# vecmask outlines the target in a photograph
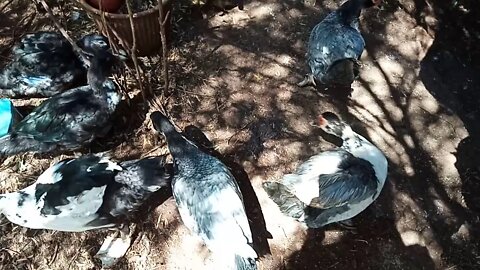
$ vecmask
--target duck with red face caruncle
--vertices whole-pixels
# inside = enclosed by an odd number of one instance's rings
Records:
[[[331,223],[340,222],[349,224],[348,220],[359,214],[377,199],[383,187],[387,177],[388,163],[386,158],[382,151],[364,137],[353,131],[350,126],[333,113],[325,112],[319,118],[320,129],[343,140],[343,144],[339,148],[323,152],[312,157],[299,166],[294,173],[285,175],[280,182],[268,181],[263,183],[263,187],[267,194],[279,207],[282,213],[303,222],[310,228],[319,228]]]

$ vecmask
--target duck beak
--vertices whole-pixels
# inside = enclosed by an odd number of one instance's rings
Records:
[[[123,62],[127,60],[128,59],[128,55],[126,51],[122,49],[119,49],[118,53],[113,53],[112,51],[112,55],[114,55],[118,60]]]

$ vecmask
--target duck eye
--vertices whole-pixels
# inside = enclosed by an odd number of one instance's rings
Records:
[[[94,42],[96,43],[95,44],[100,47],[106,47],[109,45],[103,40],[98,40]]]

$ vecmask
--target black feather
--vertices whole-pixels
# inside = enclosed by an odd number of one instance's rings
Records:
[[[111,67],[112,62],[106,61],[112,55],[100,50],[95,56],[88,72],[89,85],[71,89],[53,96],[42,103],[21,121],[13,127],[10,135],[0,138],[0,155],[11,155],[24,152],[36,152],[43,153],[55,151],[75,150],[90,142],[98,136],[103,135],[110,126],[110,117],[114,112],[119,100],[119,96],[113,83],[106,77]]]
[[[364,2],[370,0],[349,0],[336,10],[332,12],[314,27],[310,35],[307,52],[307,62],[310,68],[310,71],[305,80],[298,85],[305,86],[314,81],[326,85],[336,85],[349,86],[356,78],[358,74],[358,64],[355,62],[360,58],[365,46],[365,42],[358,28],[358,18],[362,9],[368,7]]]
[[[14,47],[12,51],[12,62],[7,65],[0,73],[0,95],[13,98],[26,97],[49,97],[71,88],[86,84],[87,80],[87,72],[81,59],[74,51],[70,43],[59,33],[43,31],[25,35]],[[77,42],[78,47],[86,51],[91,51],[92,44],[97,40],[102,40],[107,41],[106,37],[95,34],[91,34],[85,36]]]
[[[95,156],[88,156],[73,160],[63,160],[61,166],[53,173],[58,175],[61,180],[51,184],[42,184],[40,183],[36,185],[35,197],[37,202],[45,193],[44,204],[41,213],[46,215],[59,214],[60,212],[54,208],[65,205],[70,203],[69,197],[76,197],[89,190],[96,187],[106,186],[113,183],[116,171],[106,170],[108,163],[99,163],[100,158]]]
[[[319,195],[315,202],[318,207],[325,209],[342,206],[346,204],[354,204],[363,200],[369,197],[373,197],[376,195],[377,189],[379,183],[372,164],[365,160],[355,157],[347,151],[342,151],[343,157],[341,162],[338,166],[338,170],[336,173],[320,175],[319,178]]]
[[[115,182],[107,187],[105,194],[104,201],[98,212],[100,216],[110,216],[113,218],[125,218],[137,212],[146,200],[154,193],[162,188],[169,187],[171,183],[172,167],[166,163],[166,156],[154,157],[137,160],[127,161],[119,164],[124,169],[115,175]]]

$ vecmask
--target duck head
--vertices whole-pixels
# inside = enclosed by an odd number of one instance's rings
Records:
[[[105,36],[97,34],[90,34],[83,36],[78,42],[77,40],[77,44],[87,55],[92,56],[95,52],[100,51],[110,51],[111,49],[108,40]]]
[[[340,119],[335,113],[331,112],[325,112],[320,115],[318,119],[318,123],[321,129],[327,133],[328,133],[341,138],[342,137],[347,133],[351,131],[351,130],[350,126]]]
[[[117,60],[121,62],[125,61],[127,58],[127,54],[124,50],[120,49],[118,54],[113,53],[112,49],[109,42],[108,38],[102,35],[96,34],[89,34],[82,37],[76,44],[82,49],[84,53],[91,62],[91,57],[98,57],[108,61]]]
[[[157,111],[151,113],[150,117],[154,127],[156,131],[162,133],[162,134],[175,133],[176,131],[173,125],[165,115]]]

